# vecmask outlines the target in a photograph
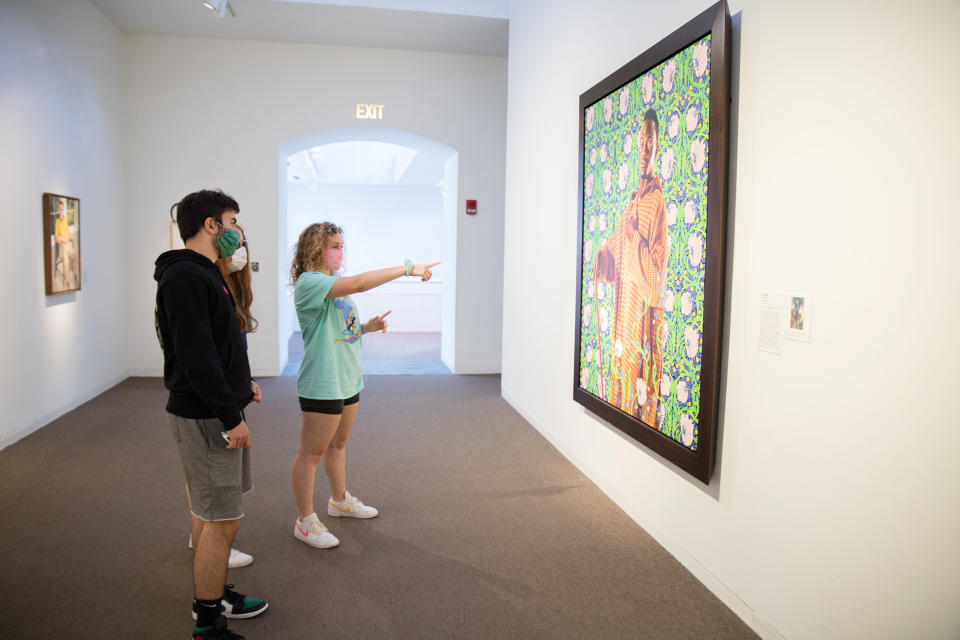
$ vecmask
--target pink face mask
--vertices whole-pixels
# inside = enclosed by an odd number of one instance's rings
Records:
[[[343,262],[343,249],[327,249],[324,255],[324,263],[333,273],[339,270]]]

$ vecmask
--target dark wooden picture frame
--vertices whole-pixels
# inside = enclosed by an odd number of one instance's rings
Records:
[[[573,380],[573,399],[612,425],[704,483],[709,483],[715,463],[720,385],[721,344],[723,328],[730,93],[730,15],[725,0],[715,4],[581,95],[579,101],[579,166],[577,314]],[[693,65],[700,74],[698,98],[703,104],[686,121],[687,138],[677,134],[677,110],[669,112],[670,122],[642,103],[651,100],[646,76],[662,78],[669,67],[670,86],[686,72],[670,60],[703,60],[705,46],[709,50],[708,67]],[[677,202],[665,201],[660,179],[671,171],[657,164],[657,153],[668,136],[677,141],[676,158],[689,157],[687,171],[696,169],[702,195],[692,198],[685,218],[677,220]],[[686,354],[692,353],[682,384],[665,372],[665,353],[674,326],[687,320],[698,323],[688,332]],[[663,284],[674,264],[685,268],[696,260],[697,286],[683,291],[684,316],[677,316],[673,306],[674,292]],[[619,192],[609,169],[604,169],[600,182],[596,154],[608,165],[608,144],[592,146],[600,132],[592,133],[597,126],[605,136],[621,135],[622,145],[614,150],[619,167]],[[642,262],[622,238],[643,238],[649,248],[655,229],[663,229],[657,262]],[[617,317],[643,318],[647,310],[656,321],[635,320],[628,330]],[[697,233],[691,244],[671,247],[672,235],[681,238]],[[689,131],[700,135],[699,157],[694,159]],[[653,272],[660,288],[650,284],[633,274]],[[659,204],[644,208],[649,193],[658,191]],[[610,204],[595,205],[594,183],[604,203],[616,200],[619,210]],[[699,226],[695,232],[676,227],[692,220]],[[655,218],[662,222],[650,222],[645,236],[634,231]],[[634,294],[624,284],[626,277],[635,277]],[[614,263],[611,246],[627,258]],[[680,396],[684,403],[671,418],[666,407],[680,407]],[[614,314],[601,314],[601,304],[614,309]],[[668,92],[665,78],[655,91]],[[610,346],[614,335],[623,335],[614,348]],[[615,111],[613,96],[619,96],[619,115]],[[684,338],[672,336],[674,348]],[[628,184],[644,187],[631,193]],[[670,307],[669,324],[662,308]],[[623,355],[632,343],[637,350]],[[592,341],[580,343],[588,332]],[[599,250],[592,241],[604,241]],[[676,155],[670,150],[671,167]]]
[[[81,290],[80,213],[80,200],[74,197],[44,192],[42,200],[45,288],[46,295],[59,295]],[[58,224],[60,204],[64,209],[63,223]]]

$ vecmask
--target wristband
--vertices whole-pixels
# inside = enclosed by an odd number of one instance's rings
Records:
[[[405,275],[410,277],[413,273],[414,265],[410,259],[405,259]]]

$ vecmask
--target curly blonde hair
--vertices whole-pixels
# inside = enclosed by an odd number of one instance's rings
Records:
[[[308,225],[299,236],[290,270],[290,286],[295,285],[300,275],[307,271],[316,271],[321,266],[320,261],[328,238],[332,235],[343,234],[343,229],[331,222],[322,222]]]

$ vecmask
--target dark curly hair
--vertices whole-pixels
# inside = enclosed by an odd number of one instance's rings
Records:
[[[218,222],[222,222],[222,216],[227,210],[239,213],[239,206],[235,199],[219,190],[201,190],[189,194],[170,208],[170,217],[176,221],[182,240],[185,242],[199,232],[207,218],[212,218]]]

